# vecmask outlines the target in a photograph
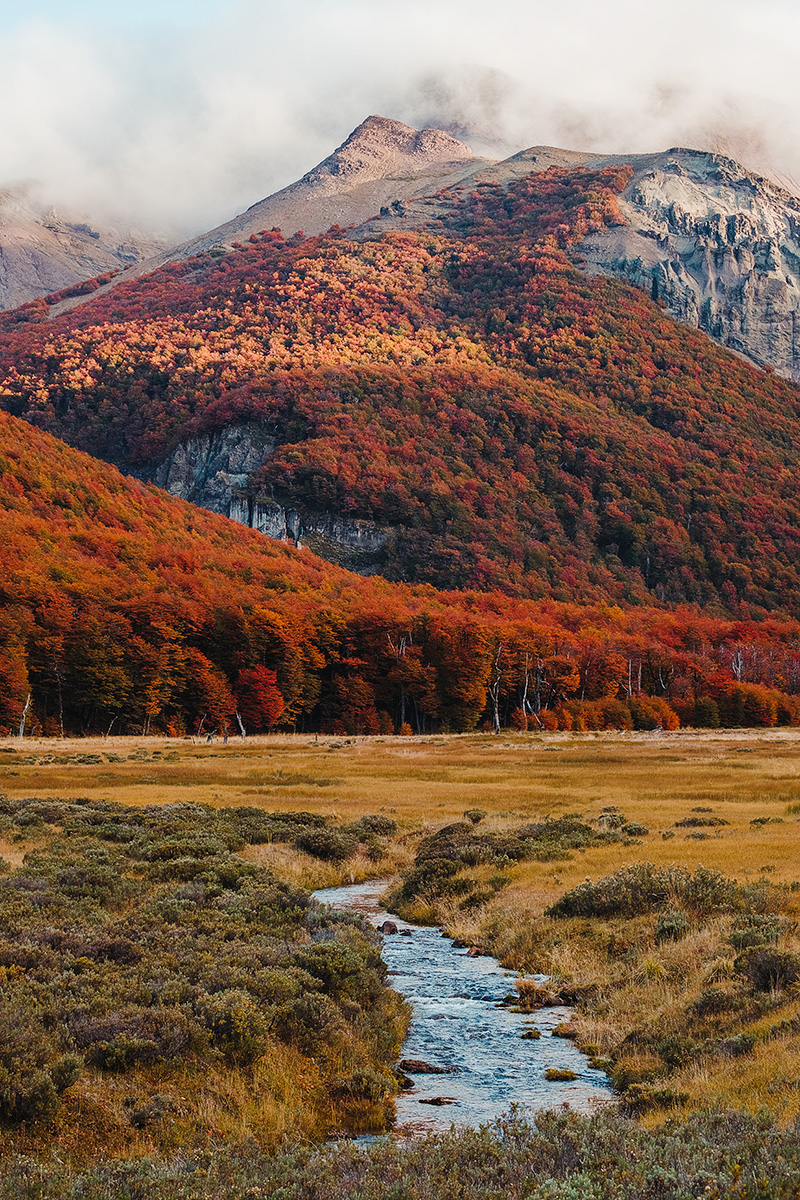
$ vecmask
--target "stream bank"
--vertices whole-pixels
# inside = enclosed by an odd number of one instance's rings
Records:
[[[614,1099],[606,1074],[590,1067],[587,1059],[570,1040],[552,1036],[553,1028],[570,1019],[571,1009],[565,1006],[543,1008],[532,1014],[514,1012],[501,1004],[512,989],[515,973],[506,970],[491,956],[470,956],[465,948],[456,948],[438,927],[415,926],[382,909],[379,902],[388,881],[376,881],[315,891],[314,898],[337,909],[357,912],[376,927],[388,919],[412,935],[385,935],[382,954],[389,970],[391,985],[413,1005],[412,1021],[401,1057],[444,1069],[444,1073],[407,1072],[415,1085],[397,1095],[397,1129],[400,1133],[448,1129],[452,1124],[475,1127],[498,1117],[516,1103],[524,1114],[568,1104],[575,1111],[590,1112]],[[551,1068],[575,1074],[574,1080],[555,1081],[544,1078]],[[538,1029],[541,1038],[523,1038],[523,1032]]]

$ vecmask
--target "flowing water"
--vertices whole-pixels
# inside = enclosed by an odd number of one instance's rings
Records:
[[[455,949],[439,928],[414,926],[380,908],[379,899],[386,886],[385,880],[366,883],[317,891],[314,897],[338,910],[357,911],[376,926],[389,918],[412,935],[385,935],[382,954],[388,967],[392,987],[412,1002],[413,1018],[401,1057],[449,1069],[447,1074],[413,1074],[414,1087],[397,1095],[397,1127],[400,1132],[422,1129],[447,1129],[451,1124],[475,1126],[498,1117],[515,1103],[530,1111],[567,1105],[582,1112],[613,1099],[605,1073],[592,1069],[572,1041],[551,1036],[553,1028],[570,1017],[569,1007],[542,1008],[533,1014],[514,1013],[498,1004],[513,990],[514,973],[505,971],[493,957],[469,957],[465,949]],[[570,1082],[546,1081],[544,1072],[551,1067],[572,1070],[578,1077]],[[524,1031],[535,1027],[542,1033],[540,1040],[521,1038]],[[436,1107],[423,1101],[439,1098],[448,1102]]]

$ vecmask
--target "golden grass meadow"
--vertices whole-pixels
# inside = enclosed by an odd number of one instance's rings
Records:
[[[769,939],[790,957],[800,952],[795,916],[800,892],[800,731],[726,731],[635,734],[483,734],[418,738],[276,736],[222,741],[146,738],[6,741],[0,745],[0,792],[14,802],[30,797],[132,806],[191,804],[320,815],[343,827],[373,813],[391,816],[398,828],[369,853],[364,845],[343,861],[324,861],[281,840],[245,845],[236,854],[286,883],[309,888],[387,877],[397,889],[425,838],[462,821],[467,810],[482,810],[481,835],[516,830],[527,823],[578,815],[593,828],[620,814],[634,834],[539,860],[471,867],[470,886],[490,885],[476,902],[463,903],[458,893],[408,897],[399,908],[407,919],[441,924],[449,934],[493,952],[511,969],[548,975],[575,1000],[571,1035],[598,1065],[604,1064],[621,1098],[649,1125],[708,1106],[768,1111],[783,1126],[800,1114],[800,1030],[797,985],[766,987],[742,999],[736,936],[742,945],[741,920],[775,923]],[[101,1072],[85,1073],[63,1101],[58,1144],[75,1161],[98,1159],[101,1150],[119,1154],[165,1153],[198,1136],[198,1129],[232,1142],[255,1132],[263,1146],[321,1134],[345,1120],[306,1058],[275,1042],[273,1054],[246,1068],[163,1069],[134,1068],[118,1082]],[[546,916],[545,909],[582,882],[596,882],[636,863],[719,872],[760,895],[760,917],[709,911],[675,938],[661,936],[652,909],[608,916]],[[139,1072],[141,1087],[175,1099],[195,1090],[191,1110],[159,1130],[131,1130],[122,1111]],[[13,868],[44,843],[41,825],[4,832],[0,854]],[[7,1151],[37,1152],[42,1146],[41,1133],[30,1127],[1,1141]]]

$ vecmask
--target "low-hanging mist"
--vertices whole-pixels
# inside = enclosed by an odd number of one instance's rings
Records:
[[[472,0],[411,0],[401,5],[385,0],[347,0],[334,6],[319,0],[245,0],[239,4],[206,3],[188,17],[166,5],[161,22],[143,12],[128,24],[88,1],[65,15],[0,18],[0,42],[6,67],[0,80],[0,104],[13,116],[0,131],[0,184],[35,178],[51,202],[105,217],[125,218],[176,237],[205,229],[291,181],[331,151],[368,112],[379,112],[416,125],[445,127],[484,154],[500,156],[539,143],[618,152],[639,152],[681,143],[723,150],[796,189],[800,159],[793,50],[800,30],[800,12],[784,0],[711,0],[700,8],[685,0],[657,12],[625,0],[599,6],[587,0],[569,0],[556,8],[539,0],[500,0],[488,9]]]

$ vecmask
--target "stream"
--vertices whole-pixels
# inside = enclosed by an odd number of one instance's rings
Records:
[[[401,1091],[396,1099],[398,1133],[447,1129],[452,1125],[477,1126],[501,1116],[514,1102],[530,1112],[567,1105],[584,1113],[614,1098],[605,1073],[589,1067],[587,1059],[572,1041],[551,1036],[553,1028],[570,1017],[571,1010],[564,1006],[541,1009],[532,1014],[516,1013],[497,1005],[513,990],[514,972],[505,971],[493,957],[469,957],[466,949],[456,949],[437,927],[417,927],[380,908],[379,899],[388,884],[385,880],[315,891],[315,898],[335,909],[358,912],[376,927],[388,918],[412,935],[385,935],[382,952],[392,986],[413,1004],[413,1017],[401,1057],[449,1069],[447,1074],[406,1073],[414,1080],[414,1089]],[[544,1072],[551,1067],[573,1071],[578,1078],[568,1082],[547,1081]],[[524,1031],[535,1027],[542,1033],[540,1040],[521,1038]],[[424,1103],[433,1099],[447,1101],[439,1106]]]

